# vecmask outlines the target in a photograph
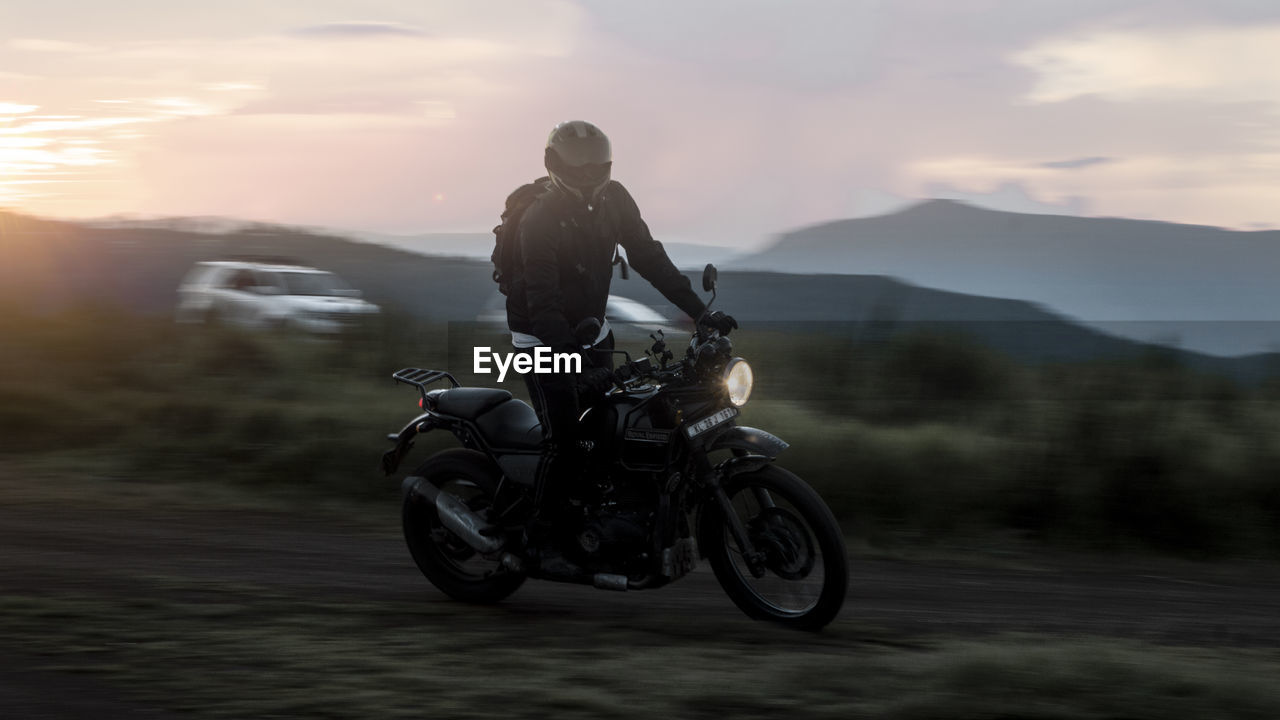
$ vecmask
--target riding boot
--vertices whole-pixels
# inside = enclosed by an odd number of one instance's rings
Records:
[[[526,545],[532,559],[539,560],[544,567],[553,557],[563,562],[564,545],[573,537],[579,523],[578,508],[571,499],[570,487],[579,481],[581,463],[575,453],[556,446],[549,446],[545,452],[538,472],[534,511],[526,527]]]
[[[526,526],[525,535],[526,555],[530,563],[545,574],[565,576],[581,572],[580,568],[566,556],[565,550],[573,535],[564,522],[553,514],[538,512]]]

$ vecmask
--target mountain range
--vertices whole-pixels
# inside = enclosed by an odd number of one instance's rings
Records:
[[[338,273],[372,301],[392,311],[433,321],[472,321],[500,301],[488,261],[420,254],[284,226],[253,225],[226,232],[203,232],[178,226],[107,227],[43,220],[0,212],[0,298],[45,311],[67,306],[112,304],[136,311],[167,314],[173,311],[178,284],[196,261],[236,257],[285,258]],[[1132,357],[1153,351],[1151,346],[1087,328],[1035,303],[926,288],[878,275],[805,274],[727,270],[721,273],[718,306],[728,310],[745,325],[759,330],[841,333],[872,339],[919,328],[963,334],[1015,358],[1031,361]],[[1184,350],[1162,350],[1192,366],[1245,379],[1263,378],[1275,363],[1272,355],[1222,359]],[[634,275],[628,280],[615,279],[612,291],[656,308],[675,318],[679,313],[647,283]]]
[[[1040,304],[1108,333],[1223,355],[1236,355],[1275,350],[1280,344],[1280,231],[1240,232],[1213,227],[1139,220],[1013,213],[982,209],[954,201],[933,200],[882,216],[828,222],[785,233],[763,251],[729,261],[727,268],[794,273],[874,274],[896,277],[913,284],[965,293],[1025,300]]]
[[[493,233],[431,233],[412,235],[336,231],[341,235],[361,241],[426,255],[439,255],[488,260],[493,250],[495,239]],[[683,269],[700,269],[707,263],[721,264],[740,254],[735,249],[692,243],[665,242],[664,247],[668,255],[677,266]]]

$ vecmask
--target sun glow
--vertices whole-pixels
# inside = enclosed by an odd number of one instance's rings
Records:
[[[125,212],[230,212],[276,216],[281,187],[298,194],[293,205],[309,206],[323,179],[332,178],[334,190],[355,163],[364,171],[370,155],[397,168],[402,152],[387,152],[386,132],[395,133],[399,145],[425,142],[417,135],[457,124],[456,96],[493,91],[473,64],[492,64],[529,51],[514,44],[481,37],[439,37],[387,25],[342,24],[314,33],[285,30],[236,37],[165,39],[121,38],[80,43],[53,38],[26,37],[0,42],[0,61],[6,61],[0,111],[0,204],[61,218]],[[239,189],[265,175],[290,178],[242,198]],[[335,66],[335,52],[346,58]]]
[[[26,114],[35,110],[40,106],[34,105],[27,105],[5,102],[0,102],[0,116],[9,116]]]
[[[113,117],[88,117],[82,114],[32,114],[43,107],[32,103],[4,102],[0,104],[0,206],[30,206],[34,203],[48,202],[65,195],[67,186],[101,180],[105,169],[119,162],[124,143],[108,134],[119,128],[155,121],[155,117],[137,116]]]

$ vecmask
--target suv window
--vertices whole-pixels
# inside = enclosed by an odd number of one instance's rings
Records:
[[[247,291],[256,284],[251,271],[241,269],[235,272],[229,277],[224,286],[231,289],[242,291]]]
[[[254,284],[257,286],[275,288],[280,291],[284,290],[283,282],[282,284],[279,273],[268,271],[256,271]]]
[[[329,296],[338,295],[345,285],[333,274],[325,272],[283,272],[279,274],[282,279],[289,295]]]

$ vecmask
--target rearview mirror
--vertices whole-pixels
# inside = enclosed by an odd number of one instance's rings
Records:
[[[718,272],[713,264],[709,263],[704,268],[702,279],[702,286],[704,291],[708,292],[712,292],[716,289]]]

